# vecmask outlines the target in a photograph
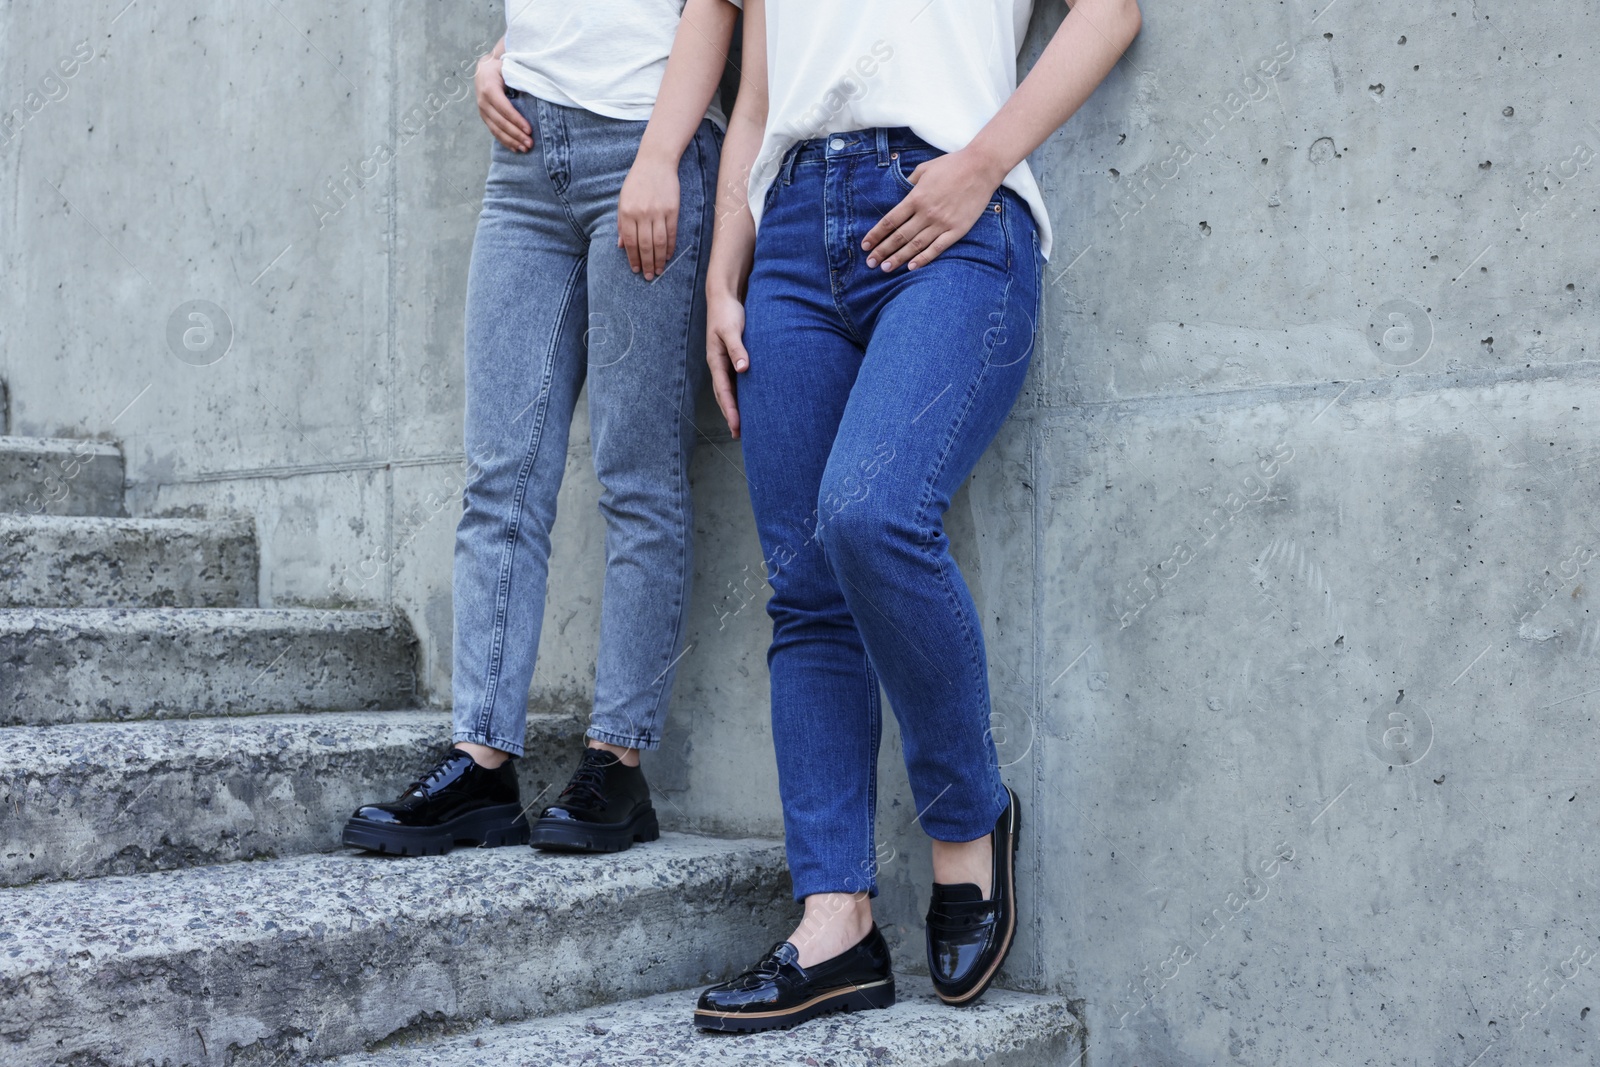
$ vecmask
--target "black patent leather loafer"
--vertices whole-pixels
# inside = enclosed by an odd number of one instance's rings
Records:
[[[936,993],[946,1004],[961,1005],[972,1003],[987,989],[1013,944],[1017,923],[1014,871],[1021,819],[1018,797],[1007,787],[1009,802],[996,824],[992,839],[992,894],[985,901],[978,886],[968,883],[950,885],[934,884],[926,925],[929,970]]]
[[[489,847],[526,843],[530,829],[521,807],[518,783],[511,759],[492,770],[481,767],[466,752],[454,749],[423,777],[409,786],[396,801],[361,806],[347,821],[342,837],[343,844],[375,852],[402,855],[426,855],[446,853],[458,843]]]
[[[531,845],[542,850],[574,852],[614,852],[629,849],[634,842],[649,842],[659,838],[659,826],[641,768],[624,765],[616,756],[602,749],[585,748],[578,768],[554,805],[545,808],[531,828]]]
[[[750,970],[731,981],[710,987],[701,994],[694,1015],[694,1024],[704,1030],[750,1032],[790,1027],[824,1013],[891,1007],[895,1001],[895,986],[888,947],[875,924],[861,942],[837,956],[804,969],[797,964],[798,950],[790,941],[778,944]]]

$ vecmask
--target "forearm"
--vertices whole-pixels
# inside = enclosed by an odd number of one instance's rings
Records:
[[[1077,0],[1031,71],[1007,102],[975,137],[967,149],[984,161],[996,185],[1051,134],[1070,118],[1098,87],[1137,35],[1142,22],[1137,0]]]
[[[707,292],[711,295],[726,295],[742,301],[745,287],[752,264],[755,241],[755,223],[748,202],[749,175],[762,144],[764,117],[756,118],[741,109],[745,99],[742,93],[738,105],[730,118],[721,156],[713,244],[707,270]]]
[[[506,48],[506,40],[504,34],[497,42],[488,57],[494,59],[499,59],[503,58]]]
[[[738,10],[724,0],[688,0],[678,27],[652,115],[640,145],[639,156],[659,159],[676,165],[704,117],[727,64],[727,49]]]

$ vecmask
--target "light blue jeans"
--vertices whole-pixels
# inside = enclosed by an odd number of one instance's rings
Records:
[[[468,479],[454,551],[453,738],[523,755],[529,690],[540,638],[557,495],[566,464],[570,423],[581,387],[587,382],[592,451],[606,527],[606,561],[590,738],[639,749],[658,748],[683,632],[692,573],[689,463],[695,439],[694,402],[704,376],[704,265],[711,241],[720,134],[704,121],[680,163],[681,200],[675,259],[652,283],[632,273],[617,240],[616,203],[646,124],[604,117],[519,94],[512,101],[533,127],[533,149],[517,154],[495,143],[471,259],[466,310],[465,360]]]

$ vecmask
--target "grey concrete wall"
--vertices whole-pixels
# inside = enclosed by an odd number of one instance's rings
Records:
[[[1277,5],[1145,5],[1146,31],[1091,103],[1035,157],[1058,234],[1029,388],[948,520],[988,627],[1000,757],[1027,807],[1025,931],[1008,972],[1011,983],[1080,999],[1091,1064],[1568,1064],[1594,1060],[1596,916],[1596,622],[1587,585],[1596,554],[1597,267],[1600,119],[1591,88],[1600,40],[1600,6],[1295,0]],[[460,475],[460,305],[488,142],[454,72],[497,32],[493,2],[330,11],[297,0],[244,13],[73,0],[8,4],[0,15],[0,107],[24,118],[0,129],[0,345],[13,433],[103,436],[126,448],[132,513],[250,514],[259,525],[264,603],[396,605],[418,630],[432,698],[448,698],[450,544]],[[737,449],[705,407],[695,473],[700,541],[696,607],[666,748],[649,763],[665,820],[687,829],[778,830],[766,715],[763,592]],[[582,703],[591,688],[602,536],[581,415],[573,437],[535,705]],[[884,745],[882,913],[915,970],[928,869],[891,733]],[[202,333],[168,341],[174,312],[196,299],[222,307],[232,335],[225,354]],[[1031,62],[1063,12],[1037,11],[1023,63]],[[70,78],[46,79],[77,48],[93,54]]]

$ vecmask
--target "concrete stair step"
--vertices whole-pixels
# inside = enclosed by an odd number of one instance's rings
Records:
[[[0,885],[101,876],[339,850],[342,823],[359,804],[396,797],[449,742],[449,711],[407,710],[370,712],[328,712],[145,722],[76,724],[0,729]],[[584,724],[572,715],[529,715],[528,756],[516,762],[531,817],[560,791],[576,764]]]
[[[1059,999],[992,989],[975,1005],[956,1010],[944,1005],[928,990],[903,988],[893,1008],[821,1017],[789,1030],[746,1035],[704,1033],[690,1023],[699,987],[535,1021],[484,1027],[439,1040],[395,1042],[386,1048],[331,1060],[327,1067],[547,1067],[554,1064],[605,1067],[766,1067],[774,1063],[834,1067],[952,1067],[982,1063],[988,1067],[1069,1067],[1081,1042],[1081,1028],[1065,1002]],[[902,978],[901,987],[926,986],[926,979]]]
[[[229,609],[221,608],[77,609],[0,609],[0,725],[45,725],[53,723],[407,706],[415,702],[414,639],[401,616],[387,611],[327,611],[315,609]]]
[[[5,436],[0,438],[0,512],[63,515],[122,515],[124,508],[124,461],[119,448],[101,441]]]
[[[7,1064],[291,1064],[366,1048],[377,1042],[480,1022],[546,1016],[721,978],[796,917],[780,843],[666,834],[657,842],[605,856],[552,855],[521,847],[459,850],[441,857],[392,858],[353,853],[234,864],[0,890],[0,1026]]]
[[[253,522],[246,520],[154,519],[0,514],[0,608],[99,607],[248,607],[256,605],[258,564]]]

